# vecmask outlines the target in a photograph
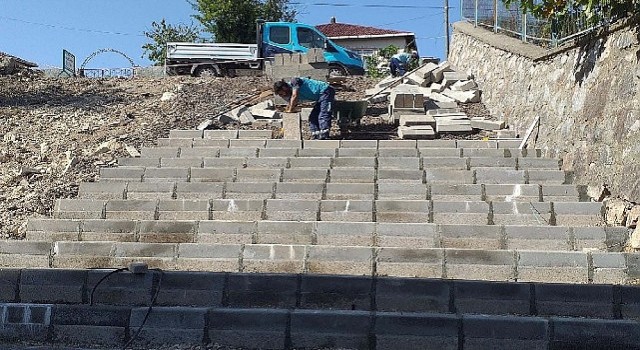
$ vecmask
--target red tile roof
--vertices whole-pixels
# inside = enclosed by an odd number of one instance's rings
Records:
[[[414,33],[403,32],[401,31],[364,26],[342,23],[330,23],[318,25],[315,27],[329,38],[340,37],[347,37],[379,35],[383,35],[404,34],[411,35]]]

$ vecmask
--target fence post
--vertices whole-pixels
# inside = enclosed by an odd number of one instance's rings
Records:
[[[522,40],[523,42],[527,42],[527,11],[523,11],[522,14]]]
[[[474,22],[474,27],[477,27],[478,25],[478,6],[479,0],[475,0],[475,10],[474,15],[475,13]]]
[[[498,1],[500,0],[494,0],[494,33],[497,33],[498,31]]]

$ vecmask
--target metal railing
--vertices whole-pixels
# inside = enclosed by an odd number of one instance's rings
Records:
[[[530,14],[522,12],[517,2],[508,7],[500,0],[461,0],[461,18],[472,23],[476,26],[480,26],[489,28],[496,32],[508,34],[520,38],[524,41],[548,47],[555,47],[575,38],[611,23],[621,16],[612,13],[612,0],[602,0],[600,5],[591,16],[587,15],[582,7],[569,0],[570,5],[568,10],[549,19],[538,19]]]
[[[86,68],[78,70],[78,76],[90,78],[101,78],[120,77],[124,77],[129,78],[135,76],[135,67],[129,67],[127,68],[102,68],[104,69],[96,68]]]

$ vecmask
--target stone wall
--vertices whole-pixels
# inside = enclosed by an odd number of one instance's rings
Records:
[[[541,116],[540,130],[533,134],[536,148],[544,149],[547,156],[560,156],[563,160],[563,169],[575,171],[577,183],[599,186],[606,183],[612,193],[640,203],[640,33],[636,22],[622,25],[609,32],[552,52],[537,47],[461,22],[456,22],[449,60],[457,70],[470,71],[483,91],[482,99],[493,114],[500,116],[523,135],[536,116]]]

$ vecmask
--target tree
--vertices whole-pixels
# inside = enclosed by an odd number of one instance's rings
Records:
[[[199,38],[200,31],[196,26],[192,25],[189,26],[181,24],[176,26],[166,23],[164,18],[159,22],[152,22],[152,30],[143,32],[145,36],[151,40],[152,42],[145,44],[141,47],[145,50],[142,56],[144,58],[146,55],[150,61],[154,62],[154,65],[162,65],[166,56],[166,47],[168,42],[192,42]]]
[[[565,14],[569,11],[573,11],[577,9],[586,14],[588,19],[600,16],[604,14],[615,17],[625,15],[630,12],[640,10],[640,0],[502,0],[506,5],[517,4],[523,11],[531,13],[538,18],[549,18]]]
[[[295,21],[296,11],[289,7],[289,0],[187,0],[199,14],[192,16],[196,19],[203,25],[205,31],[211,33],[214,37],[216,42],[222,43],[226,42],[255,43],[256,37],[256,20],[260,18],[270,21]]]

